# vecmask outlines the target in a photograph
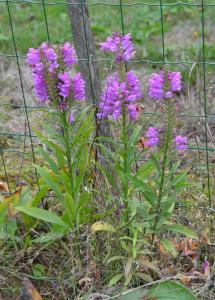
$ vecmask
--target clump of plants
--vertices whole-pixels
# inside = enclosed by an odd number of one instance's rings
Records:
[[[104,285],[118,285],[123,293],[128,287],[149,286],[137,295],[135,290],[132,299],[138,299],[141,295],[147,299],[168,299],[171,290],[177,291],[174,299],[181,299],[182,294],[187,299],[196,299],[192,293],[177,281],[164,279],[158,263],[164,253],[172,257],[172,261],[177,258],[176,236],[184,235],[196,239],[196,234],[188,227],[177,222],[175,217],[175,210],[181,194],[189,185],[186,172],[180,168],[180,156],[187,148],[187,137],[180,134],[175,126],[176,112],[175,96],[182,90],[182,76],[180,72],[171,70],[165,65],[160,71],[151,75],[148,84],[148,95],[143,94],[142,84],[135,71],[126,63],[134,57],[135,52],[130,33],[123,35],[119,32],[115,32],[101,44],[101,50],[112,54],[114,70],[105,80],[98,107],[84,105],[85,95],[85,84],[80,73],[74,73],[74,66],[77,62],[75,50],[68,42],[58,47],[45,42],[37,49],[30,48],[27,55],[27,61],[31,68],[36,95],[44,110],[44,120],[41,125],[42,131],[35,131],[42,146],[38,146],[37,151],[43,158],[42,163],[35,166],[39,179],[39,191],[32,196],[20,198],[10,206],[11,215],[16,217],[19,212],[19,219],[26,233],[25,245],[63,242],[65,248],[72,239],[72,254],[74,259],[71,268],[86,269],[86,255],[105,268],[101,275]],[[157,103],[163,113],[164,119],[162,126],[154,124],[145,124],[141,114],[141,105],[146,96]],[[97,136],[95,127],[104,120],[111,123],[112,138]],[[3,221],[8,222],[8,208],[5,204],[0,209],[4,210]],[[36,228],[40,236],[32,237],[32,228]],[[142,148],[137,147],[140,138],[142,142]],[[86,249],[83,239],[87,240],[88,249]],[[46,111],[45,105],[53,109]],[[33,195],[32,191],[28,190],[28,194]],[[143,130],[147,125],[147,130]],[[99,152],[99,156],[94,155]]]

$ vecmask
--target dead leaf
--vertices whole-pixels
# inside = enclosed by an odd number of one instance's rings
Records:
[[[201,243],[209,245],[211,245],[210,239],[209,238],[206,233],[203,233],[201,239]]]
[[[197,256],[198,252],[199,245],[199,241],[195,239],[191,238],[187,238],[183,239],[180,243],[180,247],[179,247],[183,254],[183,255],[188,256]]]
[[[9,193],[9,188],[7,183],[5,182],[0,181],[0,191],[3,191]]]
[[[98,281],[101,279],[101,272],[99,267],[95,261],[91,261],[90,264],[90,271],[97,282]]]
[[[101,221],[97,221],[99,222],[95,222],[91,227],[92,234],[93,233],[94,233],[98,231],[105,231],[112,232],[116,232],[116,230],[111,224]]]
[[[13,218],[15,215],[14,211],[14,207],[12,203],[9,203],[8,206],[8,216],[9,218]]]
[[[28,278],[25,278],[23,283],[23,287],[21,291],[20,300],[43,300],[41,296],[37,290]]]
[[[190,277],[185,275],[186,274],[181,273],[177,273],[176,275],[181,282],[186,286],[189,286],[191,281],[191,278]]]
[[[126,278],[132,269],[132,265],[134,261],[132,257],[129,257],[126,263],[125,268],[125,276]]]
[[[89,277],[83,277],[85,278],[81,278],[78,282],[79,286],[89,287],[93,282],[93,279]]]
[[[137,144],[137,148],[140,150],[149,148],[149,146],[147,144],[147,139],[143,136],[141,136]]]
[[[158,272],[158,269],[154,262],[152,262],[147,259],[143,257],[143,259],[142,257],[139,261],[140,266],[146,270],[150,269],[151,270],[156,271],[154,272]]]

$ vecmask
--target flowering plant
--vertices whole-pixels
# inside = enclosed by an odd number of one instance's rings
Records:
[[[26,208],[21,210],[27,214],[38,218],[51,223],[55,224],[51,229],[51,233],[56,233],[61,236],[72,229],[76,243],[75,249],[78,256],[80,255],[78,237],[79,225],[85,223],[89,215],[89,208],[86,207],[86,203],[91,199],[91,193],[90,188],[86,188],[85,177],[87,172],[90,172],[90,138],[94,130],[93,109],[85,108],[80,109],[77,106],[75,118],[73,114],[74,105],[85,99],[85,84],[80,73],[72,75],[68,68],[72,66],[77,62],[76,53],[71,44],[67,42],[62,46],[54,46],[44,42],[38,49],[30,48],[27,54],[27,62],[31,66],[35,92],[38,99],[39,103],[47,103],[55,109],[46,113],[45,120],[54,119],[54,126],[50,126],[47,121],[43,123],[43,129],[45,133],[35,130],[35,132],[42,143],[46,145],[50,153],[41,147],[38,150],[40,154],[44,156],[44,166],[35,166],[40,177],[40,190],[32,201],[32,207]],[[59,216],[49,211],[49,201],[44,203],[45,209],[37,208],[39,201],[47,195],[49,200],[49,191],[52,190],[60,207]]]
[[[80,259],[81,253],[79,239],[80,225],[93,220],[111,215],[117,228],[103,221],[98,221],[91,226],[92,233],[102,230],[114,233],[125,253],[123,260],[125,267],[125,272],[111,279],[111,285],[124,277],[127,286],[135,276],[145,280],[139,269],[140,263],[146,247],[150,248],[149,259],[154,255],[154,248],[157,242],[162,243],[166,249],[174,254],[169,242],[164,236],[169,231],[179,232],[192,236],[192,232],[181,225],[170,222],[177,199],[177,193],[187,186],[186,174],[179,171],[180,162],[173,162],[172,157],[173,149],[184,151],[187,147],[187,137],[177,134],[175,127],[175,94],[180,92],[182,88],[182,77],[179,71],[171,71],[164,66],[159,73],[153,73],[149,80],[149,98],[162,104],[165,117],[165,121],[162,127],[149,126],[145,134],[145,148],[138,152],[137,145],[142,127],[139,108],[143,97],[141,84],[136,72],[125,67],[127,61],[133,58],[135,53],[131,33],[124,35],[116,31],[100,45],[102,51],[113,53],[116,70],[106,78],[97,109],[96,117],[100,120],[111,120],[114,127],[114,139],[104,138],[112,141],[112,147],[108,148],[105,144],[100,143],[103,137],[99,137],[92,145],[90,139],[94,132],[93,110],[85,109],[73,115],[74,105],[85,98],[85,84],[80,73],[72,75],[68,69],[78,61],[73,47],[68,42],[59,47],[44,43],[37,49],[30,48],[27,55],[27,60],[32,69],[35,93],[40,103],[47,103],[53,106],[55,110],[51,113],[59,127],[50,126],[44,123],[43,128],[47,133],[36,132],[41,141],[47,146],[51,153],[40,147],[39,151],[45,158],[43,166],[37,166],[37,170],[40,176],[41,189],[36,195],[31,204],[32,207],[19,208],[21,212],[54,224],[50,231],[63,235],[71,230],[73,234],[76,253]],[[108,167],[97,161],[93,173],[94,178],[103,171],[105,182],[109,181],[109,193],[105,193],[103,188],[100,198],[96,182],[91,183],[89,177],[91,170],[91,153],[95,144],[99,146],[108,159]],[[50,191],[55,195],[58,206],[58,215],[49,211],[49,202],[44,210],[36,207],[43,196],[49,195]],[[97,207],[101,198],[106,200],[104,212],[99,212]],[[151,146],[158,151],[150,151],[146,161],[143,155]],[[118,259],[122,259],[122,255],[110,258],[110,262]],[[96,200],[93,207],[92,197]]]
[[[58,109],[62,111],[69,111],[69,121],[73,124],[74,118],[71,111],[73,100],[77,101],[85,99],[85,84],[80,73],[71,76],[67,69],[78,61],[74,48],[67,42],[61,47],[54,47],[44,42],[38,49],[30,48],[27,54],[27,62],[32,68],[32,76],[34,84],[35,93],[40,103],[50,102]]]

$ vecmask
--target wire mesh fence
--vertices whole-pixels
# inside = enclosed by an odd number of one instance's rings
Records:
[[[0,96],[1,101],[0,105],[2,122],[0,130],[1,174],[7,182],[11,193],[15,188],[26,177],[26,172],[38,181],[33,165],[37,160],[35,152],[36,137],[33,133],[32,127],[40,107],[32,100],[33,96],[29,87],[28,76],[25,66],[25,48],[39,46],[37,42],[48,41],[56,43],[72,37],[71,28],[67,15],[69,7],[76,6],[80,9],[83,24],[85,24],[87,15],[84,9],[87,5],[90,13],[90,21],[98,9],[99,13],[98,24],[91,23],[93,31],[102,31],[102,14],[110,14],[110,31],[117,27],[123,34],[132,31],[138,33],[143,23],[147,32],[147,22],[143,19],[130,30],[133,22],[129,19],[134,19],[139,12],[143,11],[145,17],[153,11],[149,18],[155,18],[156,26],[140,47],[146,47],[149,42],[148,53],[143,53],[139,50],[138,58],[127,63],[131,64],[140,68],[144,67],[150,69],[159,67],[165,64],[180,67],[191,75],[194,69],[198,70],[199,82],[198,89],[195,93],[193,106],[187,110],[185,104],[184,111],[178,113],[177,118],[193,126],[192,133],[192,141],[188,148],[189,155],[183,156],[182,163],[198,171],[203,184],[208,200],[205,207],[213,208],[214,200],[213,180],[215,163],[214,158],[213,128],[215,115],[215,111],[211,108],[213,104],[213,79],[212,75],[215,62],[215,57],[206,46],[209,38],[208,27],[212,25],[208,23],[207,14],[215,8],[213,1],[195,0],[185,2],[154,0],[146,2],[139,2],[111,0],[103,2],[90,1],[86,3],[82,0],[78,2],[70,1],[48,1],[0,0],[0,20],[3,26],[0,32],[0,61],[13,61],[13,88],[16,90],[14,96],[18,93],[22,100],[12,103],[4,94]],[[185,59],[181,56],[175,57],[170,52],[169,44],[171,40],[166,29],[169,21],[168,10],[173,14],[171,24],[177,21],[178,10],[188,13],[187,18],[191,18],[190,22],[192,26],[192,14],[196,13],[197,17],[194,22],[197,29],[198,45],[197,51],[191,52]],[[84,33],[86,52],[86,56],[78,59],[86,62],[91,73],[90,62],[100,65],[107,65],[112,61],[104,57],[100,58],[93,57],[90,52],[86,25],[79,29]],[[12,119],[16,118],[16,111],[22,116],[14,126],[5,126],[4,121],[5,113],[11,114],[13,109]],[[142,113],[147,118],[162,118],[162,113],[152,109],[149,104]],[[65,36],[61,30],[57,41],[55,35],[55,22],[59,22],[68,29]],[[154,47],[158,54],[154,55],[150,51],[153,46],[149,37],[156,31],[157,43]],[[185,28],[181,34],[179,42],[183,44],[186,34]],[[199,97],[200,109],[195,110],[195,97]],[[28,17],[26,18],[25,12],[19,12],[28,8]],[[93,86],[91,83],[92,99],[96,97],[93,91]],[[32,19],[34,23],[33,28],[29,25]],[[188,84],[188,98],[191,97]],[[201,131],[201,141],[199,142],[199,131]],[[16,170],[11,175],[12,168]],[[61,15],[57,9],[61,8]],[[56,8],[53,14],[52,8]],[[24,166],[28,165],[27,171]],[[6,140],[10,141],[9,146]]]

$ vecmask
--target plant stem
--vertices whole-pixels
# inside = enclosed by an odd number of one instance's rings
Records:
[[[73,193],[73,173],[72,166],[71,155],[72,157],[70,144],[69,137],[69,125],[67,119],[66,111],[62,111],[61,114],[61,118],[63,126],[63,133],[65,144],[65,150],[67,163],[69,179],[72,196],[74,196]]]
[[[162,211],[162,203],[163,193],[165,189],[165,182],[166,172],[168,165],[168,156],[171,147],[173,136],[174,127],[173,129],[174,111],[174,106],[170,98],[167,98],[166,101],[167,101],[166,114],[165,138],[164,147],[163,158],[161,166],[160,184],[159,186],[158,199],[156,209],[156,215],[154,224],[153,229],[152,240],[151,244],[153,245],[154,244],[155,234],[157,227],[157,225],[160,219],[160,215]]]
[[[129,222],[128,201],[128,190],[129,182],[127,178],[128,168],[128,138],[127,119],[127,115],[125,99],[122,99],[122,131],[123,151],[123,163],[124,181],[122,182],[123,186],[123,201],[126,208],[126,222]],[[122,61],[119,65],[120,82],[125,80],[125,66],[123,62]],[[129,234],[129,229],[128,232]]]
[[[71,157],[72,157],[70,141],[69,134],[69,124],[67,118],[67,112],[65,111],[60,111],[61,123],[62,121],[63,129],[63,135],[65,143],[65,151],[67,163],[68,173],[70,185],[70,191],[72,196],[75,201],[76,199],[76,195],[74,194],[73,175],[72,165],[72,161]],[[76,227],[74,239],[75,239],[75,246],[77,254],[80,260],[81,256],[80,247],[78,242],[79,232],[79,225],[76,221]]]

